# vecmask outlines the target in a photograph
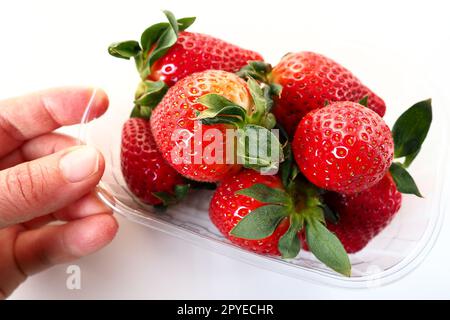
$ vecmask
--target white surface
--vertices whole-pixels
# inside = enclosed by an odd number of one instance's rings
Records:
[[[294,1],[152,1],[147,0],[134,3],[119,1],[15,1],[0,5],[0,29],[2,33],[0,69],[1,98],[51,86],[74,84],[89,84],[100,86],[114,78],[129,85],[130,97],[136,81],[132,64],[109,58],[105,50],[107,45],[113,41],[137,38],[146,26],[163,18],[160,9],[171,9],[179,16],[195,15],[199,18],[191,30],[208,33],[260,52],[274,64],[284,52],[309,49],[326,53],[345,40],[359,41],[364,44],[385,48],[387,52],[401,52],[407,58],[432,74],[433,85],[444,88],[450,68],[444,57],[450,56],[450,23],[445,2],[377,1],[369,5],[359,1],[308,2]],[[258,269],[187,244],[179,240],[120,219],[120,231],[113,243],[103,251],[77,262],[82,271],[82,290],[72,291],[66,289],[66,266],[59,266],[31,278],[16,291],[11,298],[290,298],[450,298],[450,277],[448,270],[450,255],[447,244],[450,240],[450,223],[447,219],[435,248],[419,268],[400,281],[382,288],[355,291],[330,288],[296,280]],[[421,99],[412,93],[412,101]],[[373,79],[373,86],[383,79]],[[71,127],[65,132],[75,132]]]

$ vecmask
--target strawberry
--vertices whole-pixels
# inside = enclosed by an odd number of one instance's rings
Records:
[[[133,194],[144,203],[154,205],[169,204],[181,198],[187,192],[187,187],[182,176],[177,173],[162,157],[157,148],[151,132],[148,120],[137,118],[130,118],[125,122],[122,132],[121,155],[121,166],[123,175],[128,187]]]
[[[227,130],[239,133],[238,141],[237,145],[242,145],[248,132],[261,132],[274,141],[275,148],[279,148],[278,140],[273,139],[270,130],[274,124],[274,117],[269,113],[270,105],[270,100],[264,100],[265,96],[263,90],[253,81],[249,80],[248,84],[233,73],[216,70],[208,70],[185,77],[169,89],[162,101],[152,112],[151,126],[154,137],[159,149],[166,160],[181,174],[193,180],[208,182],[220,181],[226,176],[239,170],[242,165],[258,167],[269,167],[279,162],[279,159],[259,158],[255,160],[268,160],[264,162],[248,163],[248,150],[236,150],[237,158],[235,157],[234,138],[227,135]]]
[[[301,246],[300,238],[303,231],[307,235],[305,242],[316,257],[337,272],[349,276],[351,267],[348,257],[338,238],[328,231],[324,225],[324,211],[315,187],[299,178],[291,181],[285,186],[279,176],[263,175],[253,170],[244,169],[238,173],[227,177],[218,187],[211,201],[209,213],[211,220],[221,233],[233,243],[247,250],[262,254],[266,254],[286,258],[295,258],[299,253]]]
[[[368,100],[368,107],[373,110],[381,116],[385,114],[386,107],[384,101],[365,86],[348,70],[329,58],[313,52],[301,52],[286,54],[273,69],[268,65],[264,68],[250,65],[241,70],[242,75],[248,75],[282,86],[281,93],[275,97],[275,106],[273,111],[278,121],[286,131],[290,137],[292,137],[300,120],[310,111],[325,106],[326,102],[343,101],[350,101],[357,102],[367,96]]]
[[[370,188],[359,193],[349,195],[345,195],[331,192],[325,195],[325,201],[328,205],[339,217],[336,224],[328,223],[328,229],[336,234],[339,239],[348,253],[355,253],[362,249],[389,224],[401,206],[402,195],[397,189],[394,181],[389,173],[388,173],[376,184]]]
[[[169,87],[184,77],[193,73],[212,69],[232,72],[236,72],[252,60],[263,60],[262,56],[255,52],[241,48],[237,46],[205,34],[193,33],[184,31],[179,33],[177,42],[169,49],[165,55],[160,58],[152,65],[150,74],[147,79],[155,81],[163,80]]]
[[[196,21],[194,17],[184,18],[176,20],[173,14],[168,11],[164,11],[169,22],[152,25],[142,33],[140,43],[136,41],[128,41],[111,44],[108,49],[109,53],[116,57],[126,59],[134,58],[142,81],[136,92],[136,104],[152,109],[160,100],[169,87],[173,86],[176,82],[193,73],[212,69],[236,72],[251,60],[264,60],[258,53],[244,49],[208,35],[183,31]]]
[[[313,183],[321,188],[342,193],[355,193],[369,188],[379,182],[386,173],[390,166],[393,158],[394,145],[390,130],[381,117],[373,111],[357,103],[351,102],[334,102],[326,107],[312,111],[305,116],[299,124],[292,143],[293,152],[297,163],[303,174]]]
[[[210,219],[223,235],[227,237],[232,242],[243,248],[259,253],[279,256],[278,242],[281,237],[287,230],[289,226],[288,219],[283,219],[276,228],[273,234],[263,239],[251,240],[240,238],[230,235],[230,231],[248,214],[265,205],[265,203],[244,195],[236,194],[236,192],[242,189],[248,188],[256,184],[263,184],[268,187],[281,190],[283,187],[280,178],[275,175],[262,175],[253,170],[244,170],[234,175],[230,175],[217,189],[211,201],[209,211]]]

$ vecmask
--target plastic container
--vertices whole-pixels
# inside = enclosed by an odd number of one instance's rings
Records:
[[[433,95],[433,124],[421,153],[412,166],[411,171],[425,198],[421,199],[405,195],[402,207],[392,223],[363,250],[350,256],[352,264],[352,275],[349,279],[333,272],[317,260],[310,253],[302,251],[297,259],[286,261],[272,257],[258,255],[238,248],[225,239],[209,220],[208,213],[209,198],[213,194],[209,191],[197,191],[181,204],[170,208],[164,214],[136,201],[127,189],[120,170],[120,138],[122,125],[130,114],[133,89],[129,83],[116,83],[106,88],[110,96],[110,108],[105,116],[90,123],[83,121],[80,127],[80,140],[96,147],[104,153],[106,160],[106,170],[98,189],[98,196],[116,212],[135,222],[189,241],[195,244],[257,266],[294,277],[339,287],[362,288],[377,286],[389,283],[402,277],[416,267],[425,257],[434,244],[440,229],[446,207],[445,191],[448,187],[448,152],[449,138],[447,126],[450,120],[442,100],[436,96],[436,92],[425,89],[423,79],[417,73],[413,76],[403,71],[411,69],[404,65],[403,69],[399,69],[401,58],[395,65],[390,54],[389,60],[392,64],[388,66],[391,75],[387,81],[379,83],[377,92],[384,96],[388,106],[387,123],[392,126],[394,119],[415,102]],[[356,68],[367,61],[363,53],[368,52],[360,49],[351,59]],[[375,65],[373,79],[384,74]],[[90,110],[89,105],[86,110],[84,120],[88,117]],[[420,78],[422,83],[416,82]]]

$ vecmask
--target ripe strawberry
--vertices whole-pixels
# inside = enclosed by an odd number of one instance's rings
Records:
[[[336,234],[342,243],[348,253],[355,253],[362,249],[389,224],[395,215],[400,210],[402,197],[395,184],[389,172],[382,179],[382,180],[372,187],[359,193],[350,195],[345,195],[331,192],[325,195],[325,202],[329,205],[330,209],[338,214],[339,218],[337,224],[328,223],[328,229]]]
[[[160,154],[153,139],[148,121],[140,118],[130,118],[125,122],[122,132],[121,157],[121,167],[124,178],[131,192],[138,198],[145,203],[153,205],[166,204],[170,204],[171,200],[175,200],[183,195],[187,191],[184,179],[172,168],[167,163]]]
[[[249,85],[235,74],[217,70],[210,70],[190,75],[171,87],[159,105],[152,111],[151,126],[154,137],[159,149],[166,160],[181,174],[193,180],[208,182],[220,181],[226,176],[239,170],[244,161],[238,162],[234,154],[235,149],[230,150],[230,144],[235,145],[234,137],[229,138],[226,133],[227,129],[238,130],[245,132],[252,130],[262,130],[269,132],[266,128],[273,128],[274,120],[268,112],[269,107],[263,102],[262,92],[255,82],[249,81]],[[238,159],[243,159],[244,155],[237,152]],[[253,101],[258,98],[257,103]]]
[[[160,58],[152,65],[150,74],[147,79],[155,81],[163,80],[169,87],[184,77],[193,73],[211,69],[235,72],[239,70],[251,60],[264,60],[258,53],[248,50],[239,47],[208,35],[183,31],[179,33],[177,42],[169,49],[165,55]]]
[[[312,52],[301,52],[286,54],[282,59],[273,69],[268,64],[264,67],[261,63],[253,64],[243,68],[240,75],[250,75],[260,80],[282,86],[281,94],[275,96],[275,105],[273,112],[279,122],[286,131],[290,137],[292,137],[300,120],[309,112],[315,109],[324,107],[327,102],[342,101],[348,101],[357,102],[368,96],[368,107],[373,110],[381,116],[385,114],[386,107],[384,101],[365,86],[349,71],[334,61],[322,55]]]
[[[211,200],[209,213],[211,220],[224,236],[237,245],[243,248],[257,253],[278,256],[285,258],[295,258],[299,253],[301,246],[300,240],[302,232],[306,232],[306,242],[315,256],[331,268],[339,273],[349,276],[351,267],[348,257],[339,241],[323,224],[325,217],[315,188],[308,183],[297,180],[288,184],[285,188],[279,176],[269,175],[262,175],[253,170],[244,169],[238,173],[227,177],[218,187]]]
[[[258,183],[263,184],[270,188],[283,189],[282,183],[278,176],[270,175],[261,175],[253,170],[244,170],[234,175],[230,175],[218,188],[214,194],[210,204],[209,214],[211,220],[221,233],[231,241],[243,248],[259,253],[279,256],[278,242],[280,238],[287,230],[289,226],[289,222],[287,218],[283,219],[272,234],[264,239],[252,240],[244,239],[232,236],[230,232],[241,220],[245,216],[256,209],[267,204],[244,195],[236,194],[236,192],[242,189],[248,188]]]
[[[136,104],[152,108],[156,106],[167,89],[183,78],[193,73],[212,69],[236,72],[251,60],[263,60],[260,54],[239,47],[208,35],[183,31],[196,21],[194,17],[184,18],[177,20],[171,12],[163,11],[170,22],[156,24],[146,29],[141,36],[140,43],[136,41],[128,41],[111,44],[108,50],[111,55],[120,58],[129,59],[133,57],[136,61],[137,68],[143,81],[136,92]]]
[[[297,163],[303,174],[313,183],[321,188],[346,194],[358,192],[369,188],[381,180],[389,168],[393,159],[394,145],[390,130],[381,117],[371,110],[357,103],[349,102],[335,102],[324,108],[314,110],[306,115],[299,124],[292,143],[293,152]]]

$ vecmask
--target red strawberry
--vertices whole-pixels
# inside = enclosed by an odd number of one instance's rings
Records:
[[[216,190],[210,204],[209,214],[212,221],[223,235],[233,242],[241,247],[261,254],[280,255],[278,248],[278,242],[280,238],[287,230],[290,225],[288,219],[284,219],[278,226],[271,236],[257,240],[251,240],[235,237],[229,234],[230,232],[241,220],[245,216],[256,209],[267,204],[244,195],[235,194],[242,189],[248,188],[258,183],[263,184],[271,188],[283,189],[281,181],[278,176],[262,175],[253,170],[243,170],[237,174],[229,176]]]
[[[208,35],[183,31],[179,33],[177,42],[169,49],[165,55],[160,58],[152,65],[150,74],[147,79],[155,81],[163,80],[169,87],[184,77],[193,73],[212,69],[232,72],[236,72],[252,60],[264,60],[258,53],[248,50],[239,47]]]
[[[183,31],[195,21],[194,17],[184,18],[177,20],[171,12],[163,11],[170,22],[155,24],[146,29],[141,36],[140,43],[136,41],[128,41],[111,44],[108,49],[109,53],[115,57],[127,59],[134,57],[139,74],[143,80],[136,92],[136,105],[145,106],[151,109],[155,107],[169,87],[174,85],[179,80],[193,73],[212,69],[236,72],[251,60],[263,60],[260,54],[239,47],[208,35]]]
[[[260,87],[252,88],[235,74],[216,70],[209,70],[186,77],[170,88],[160,104],[152,111],[151,126],[154,137],[159,149],[167,161],[179,172],[192,180],[208,182],[220,181],[226,176],[238,170],[241,166],[236,160],[235,155],[230,153],[227,145],[234,143],[234,138],[229,139],[226,133],[226,129],[247,131],[256,128],[260,130],[268,130],[256,124],[260,124],[272,128],[275,120],[267,112],[267,106],[258,101],[258,106],[254,103],[252,95],[262,95]],[[251,122],[251,126],[246,125]]]
[[[259,80],[282,86],[281,94],[275,94],[275,105],[273,112],[278,121],[287,132],[290,137],[292,137],[300,120],[310,111],[325,106],[326,102],[343,101],[357,102],[368,96],[368,107],[373,110],[381,116],[385,114],[386,107],[384,101],[365,86],[348,70],[329,58],[313,52],[300,52],[286,54],[279,63],[272,69],[269,65],[261,63],[251,63],[240,71],[240,75],[245,76],[249,75]]]
[[[122,132],[121,157],[121,167],[124,178],[131,192],[142,201],[148,204],[157,205],[169,200],[171,196],[175,197],[186,191],[184,185],[184,179],[172,168],[167,163],[160,154],[153,139],[148,121],[140,118],[130,118],[125,122]]]
[[[339,217],[337,224],[328,223],[328,229],[336,234],[342,243],[348,253],[354,253],[359,251],[363,248],[390,223],[394,216],[400,210],[402,197],[395,184],[390,174],[386,174],[381,181],[372,187],[359,193],[351,195],[344,195],[336,193],[329,193],[325,195],[325,201],[332,211],[336,212]]]
[[[313,183],[321,188],[346,194],[360,192],[376,184],[385,175],[391,164],[393,157],[394,146],[390,130],[381,117],[373,111],[357,103],[349,102],[335,102],[324,108],[314,110],[306,115],[299,124],[292,143],[293,152],[297,163],[303,174]]]
[[[262,254],[281,256],[285,258],[294,258],[298,255],[301,245],[300,240],[302,231],[306,230],[306,241],[316,257],[334,270],[348,276],[351,268],[349,260],[342,245],[339,241],[323,224],[325,217],[315,188],[308,183],[297,180],[289,183],[286,189],[278,176],[262,175],[253,170],[245,169],[236,174],[228,176],[218,187],[212,198],[209,212],[211,220],[224,236],[237,245],[245,249]]]

